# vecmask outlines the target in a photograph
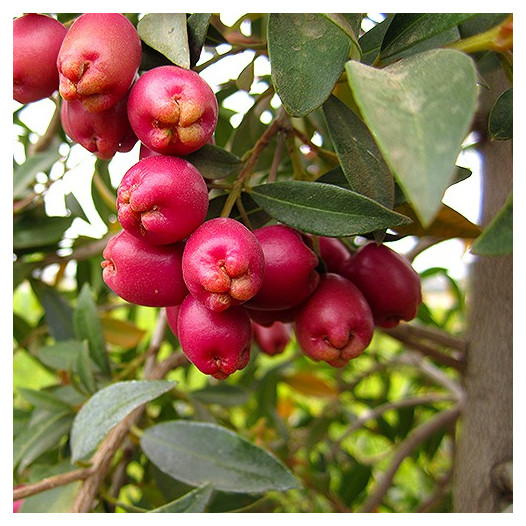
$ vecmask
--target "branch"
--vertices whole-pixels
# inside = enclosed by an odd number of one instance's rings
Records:
[[[382,476],[374,491],[370,493],[368,498],[358,513],[368,513],[373,511],[382,501],[386,493],[391,486],[394,477],[398,469],[405,458],[409,456],[414,449],[434,433],[445,426],[455,421],[458,417],[460,413],[460,407],[458,406],[442,412],[436,416],[413,430],[411,434],[400,445],[393,455],[389,466]]]

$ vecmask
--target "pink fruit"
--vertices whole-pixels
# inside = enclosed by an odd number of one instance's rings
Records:
[[[178,338],[178,331],[177,327],[179,310],[181,305],[172,305],[174,306],[169,306],[164,310],[166,310],[167,322],[171,330],[176,338]]]
[[[298,342],[305,354],[315,361],[324,361],[335,367],[343,367],[352,359],[360,355],[369,344],[373,336],[374,326],[372,314],[368,304],[358,288],[345,278],[336,274],[329,273],[323,275],[317,288],[307,301],[296,311],[295,320],[295,331]]]
[[[223,379],[246,366],[250,357],[251,323],[244,307],[234,307],[222,312],[214,312],[207,308],[189,293],[180,306],[178,314],[176,331],[183,351],[187,357],[200,371],[217,379]]]
[[[116,294],[128,302],[140,305],[154,307],[161,307],[180,304],[188,292],[183,280],[181,267],[183,247],[182,242],[170,245],[154,245],[141,240],[123,230],[111,238],[103,252],[104,261],[102,263],[104,281]]]
[[[177,155],[185,155],[197,150],[209,141],[216,127],[218,114],[218,107],[215,95],[209,86],[196,72],[175,66],[161,66],[148,71],[140,77],[131,90],[128,105],[128,111],[130,122],[137,136],[146,147],[158,153]]]
[[[64,130],[70,138],[101,159],[109,160],[118,152],[129,152],[138,141],[128,121],[126,107],[126,97],[107,110],[96,113],[88,112],[79,100],[62,101],[61,114],[61,119]]]
[[[254,234],[240,222],[230,218],[215,218],[203,223],[187,240],[183,256],[183,276],[189,291],[210,310],[223,311],[230,307],[242,304],[254,296],[263,282],[264,266],[263,252]]]
[[[350,252],[346,248],[341,241],[336,238],[334,238],[319,236],[318,240],[319,242],[319,249],[321,258],[325,264],[327,272],[335,273],[339,274],[343,266],[350,260],[351,256]]]
[[[282,354],[290,340],[291,334],[291,325],[277,321],[269,326],[264,326],[253,322],[252,325],[253,333],[253,337],[259,348],[265,353],[272,356],[278,354]]]
[[[142,159],[128,170],[121,181],[117,193],[118,219],[123,228],[136,237],[155,244],[168,244],[185,239],[205,221],[208,208],[208,190],[205,182],[199,171],[189,162],[181,158],[162,155],[158,155]]]
[[[60,47],[67,32],[66,27],[57,20],[49,16],[35,13],[30,13],[13,20],[13,99],[23,104],[34,102],[51,96],[59,87],[59,77],[56,62]]]
[[[141,41],[133,24],[121,13],[85,13],[75,20],[66,35],[59,52],[57,62],[60,78],[60,94],[66,100],[79,100],[89,112],[96,112],[107,110],[126,95],[135,79],[142,57]]]
[[[376,325],[386,328],[397,326],[401,320],[410,321],[416,316],[418,308],[422,300],[420,276],[412,267],[409,261],[403,256],[385,245],[370,242],[360,248],[342,270],[342,274],[356,285],[364,295],[372,310]]]
[[[306,244],[310,241],[294,229],[284,225],[269,225],[253,231],[263,250],[265,261],[265,274],[262,286],[256,296],[247,303],[248,308],[260,310],[275,310],[288,309],[296,306],[303,302],[315,289],[319,280],[319,275],[316,268],[319,264],[317,254]]]

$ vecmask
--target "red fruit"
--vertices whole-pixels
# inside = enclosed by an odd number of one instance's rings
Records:
[[[169,244],[185,239],[205,221],[208,208],[208,190],[205,182],[199,171],[187,161],[181,158],[162,155],[158,155],[142,159],[128,170],[121,181],[117,193],[118,219],[123,228],[136,237],[155,244]]]
[[[335,238],[320,236],[318,237],[320,256],[325,264],[327,272],[339,274],[343,266],[350,260],[351,256],[350,252],[346,248],[341,241]]]
[[[49,16],[34,13],[30,13],[13,20],[13,99],[23,104],[34,102],[51,96],[59,87],[59,77],[56,62],[60,47],[67,32],[66,27],[57,20]]]
[[[255,297],[247,303],[247,307],[262,310],[274,310],[289,309],[302,303],[315,289],[319,280],[319,275],[316,269],[318,265],[318,258],[314,251],[307,245],[308,239],[292,228],[284,225],[269,225],[253,231],[263,250],[265,261],[265,276],[261,288]]]
[[[365,299],[357,287],[340,275],[329,273],[322,276],[317,289],[303,305],[297,309],[295,316],[295,331],[298,342],[304,353],[312,359],[318,361],[325,361],[335,367],[344,367],[349,360],[361,355],[372,339],[374,328],[374,322],[370,308]]]
[[[143,306],[160,307],[180,304],[188,292],[184,283],[181,270],[183,247],[182,242],[170,245],[154,245],[138,239],[125,231],[121,231],[110,239],[102,254],[105,259],[102,263],[104,281],[116,294],[128,302]]]
[[[101,159],[110,159],[118,152],[129,152],[138,140],[129,123],[126,108],[126,97],[107,110],[96,113],[88,112],[79,100],[62,101],[61,114],[61,119],[64,130],[70,138]]]
[[[376,324],[381,327],[388,328],[397,326],[401,320],[410,321],[416,316],[418,308],[422,300],[420,277],[405,257],[385,245],[370,242],[360,248],[344,268],[342,274],[356,285],[361,291],[370,305]]]
[[[183,351],[187,357],[200,371],[217,379],[223,379],[246,366],[250,357],[251,323],[244,307],[234,307],[222,312],[213,312],[190,294],[181,303],[178,314],[176,331]]]
[[[68,31],[58,54],[57,65],[60,76],[60,93],[65,100],[79,100],[89,112],[96,112],[107,110],[126,95],[135,79],[142,57],[141,41],[133,24],[121,13],[85,13],[75,20]]]
[[[178,331],[177,327],[179,310],[181,305],[172,305],[174,306],[169,306],[164,310],[166,310],[167,322],[173,333],[176,338],[178,338]]]
[[[146,147],[158,153],[177,155],[186,155],[200,148],[210,140],[217,124],[218,110],[217,100],[211,88],[196,72],[175,66],[161,66],[148,71],[141,76],[131,89],[128,105],[128,111],[130,122],[137,136]]]
[[[231,218],[216,218],[203,223],[189,238],[186,243],[183,256],[183,276],[189,291],[210,310],[223,311],[230,307],[242,304],[254,296],[262,285],[264,272],[264,258],[262,249],[253,233],[241,223]]]
[[[253,333],[253,337],[259,348],[265,353],[272,356],[283,352],[290,340],[291,334],[291,325],[277,321],[269,326],[264,326],[253,322],[252,325]]]

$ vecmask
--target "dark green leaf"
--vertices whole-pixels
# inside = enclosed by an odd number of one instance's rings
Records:
[[[36,250],[57,245],[62,238],[65,232],[71,225],[73,221],[74,217],[51,216],[35,217],[23,215],[15,218],[13,222],[13,247],[15,251],[24,250]]]
[[[429,225],[440,207],[444,191],[449,185],[456,169],[455,163],[463,141],[471,124],[477,101],[477,75],[473,61],[465,54],[454,50],[438,49],[405,58],[383,69],[378,69],[352,61],[346,64],[348,80],[363,118],[375,139],[386,162],[411,203],[424,226]]]
[[[56,412],[61,412],[68,411],[73,412],[73,407],[65,401],[44,390],[36,390],[18,387],[18,391],[24,399],[36,408],[45,409]]]
[[[171,476],[192,485],[199,486],[209,483],[214,489],[244,493],[261,493],[271,490],[285,490],[298,487],[296,480],[290,471],[270,453],[254,445],[244,438],[225,428],[213,424],[185,421],[171,421],[158,424],[147,429],[141,437],[141,447],[148,458],[162,470]]]
[[[494,140],[507,140],[512,139],[513,135],[513,88],[509,88],[499,96],[492,109],[489,116],[489,132]]]
[[[89,284],[85,283],[82,288],[79,294],[73,316],[74,328],[77,339],[82,340],[87,340],[90,354],[93,360],[99,367],[103,373],[108,374],[111,372],[101,323],[98,313],[96,304],[93,298]]]
[[[380,59],[384,60],[407,50],[458,25],[474,16],[474,14],[466,13],[397,13],[392,20],[383,40],[380,53]]]
[[[77,217],[89,223],[90,222],[84,211],[82,207],[73,193],[68,193],[65,197],[65,201],[67,209],[70,210],[74,217]]]
[[[373,64],[380,51],[382,42],[392,20],[392,16],[390,16],[385,19],[371,28],[360,37],[358,41],[363,53],[361,61],[363,63],[369,65]]]
[[[37,352],[37,357],[43,364],[52,369],[67,371],[71,369],[84,345],[83,343],[76,340],[63,340],[51,345],[39,348]]]
[[[360,33],[362,20],[363,16],[362,13],[322,13],[345,33],[349,37],[351,41],[352,48],[350,53],[352,58],[360,58],[362,54],[360,46],[357,37]]]
[[[151,511],[154,513],[203,513],[207,506],[214,490],[209,486],[202,486],[204,487],[196,488],[178,499]]]
[[[349,505],[362,493],[367,486],[372,474],[372,467],[358,462],[354,457],[350,457],[350,465],[345,465],[342,471],[342,478],[338,489],[338,493],[346,504]]]
[[[513,253],[513,197],[511,193],[504,206],[493,219],[484,230],[480,236],[476,239],[471,248],[473,254],[484,256],[499,256]]]
[[[34,154],[30,157],[22,164],[16,167],[13,176],[13,198],[17,199],[22,197],[27,189],[34,181],[36,175],[40,172],[47,172],[61,157],[57,149],[50,149],[43,152]]]
[[[394,201],[394,179],[387,166],[376,144],[367,127],[359,117],[347,106],[336,97],[332,96],[323,104],[323,110],[327,123],[328,129],[342,169],[352,190],[368,197],[391,209]]]
[[[30,280],[32,289],[45,311],[45,318],[54,339],[58,341],[74,339],[73,322],[73,310],[65,296],[61,294],[58,290],[38,280]]]
[[[211,18],[211,13],[192,13],[187,20],[187,26],[190,54],[190,66],[193,67],[199,60],[203,46],[205,42]]]
[[[202,148],[191,154],[184,157],[195,166],[206,179],[223,179],[237,173],[241,170],[242,164],[241,160],[238,156],[212,144],[205,144]]]
[[[190,68],[190,54],[186,18],[185,13],[148,13],[138,22],[137,29],[140,37],[146,44],[166,57],[175,64],[186,69]]]
[[[246,391],[236,386],[223,383],[220,384],[210,385],[190,393],[190,397],[204,404],[218,404],[224,407],[231,407],[240,405],[246,402],[248,395]]]
[[[106,387],[94,394],[79,411],[74,420],[71,435],[72,462],[82,459],[92,452],[105,435],[134,409],[170,390],[175,384],[171,381],[124,381]]]
[[[351,39],[333,23],[321,14],[313,13],[273,13],[269,15],[268,32],[268,48],[274,86],[285,108],[290,115],[297,117],[305,116],[321,105],[329,96],[342,72],[350,50]]]
[[[64,412],[46,412],[47,416],[18,434],[13,444],[13,463],[15,467],[18,465],[18,472],[21,472],[43,453],[57,448],[60,440],[64,435],[68,433],[74,416],[68,411]]]
[[[251,229],[259,228],[268,222],[271,218],[252,198],[248,193],[243,192],[241,196],[241,201],[246,215],[250,224]],[[209,201],[209,207],[207,215],[207,220],[212,218],[219,217],[225,204],[227,197],[227,193],[213,198]],[[230,217],[244,223],[244,217],[242,216],[236,203],[233,208]]]
[[[313,234],[334,237],[341,237],[369,233],[376,230],[392,227],[410,222],[408,218],[386,208],[369,198],[342,187],[317,182],[295,181],[289,181],[256,186],[251,191],[250,195],[261,207],[277,220],[296,229]]]
[[[77,353],[75,362],[72,364],[72,368],[78,375],[80,382],[89,393],[93,393],[96,391],[97,387],[92,367],[92,363],[90,358],[90,354],[87,342],[83,342],[79,352]]]

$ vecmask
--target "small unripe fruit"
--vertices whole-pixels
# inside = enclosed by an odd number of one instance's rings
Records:
[[[141,240],[123,230],[111,238],[103,252],[103,280],[116,294],[128,302],[143,306],[156,307],[162,307],[180,304],[188,292],[182,276],[182,259],[183,247],[182,242],[170,245],[154,245]]]
[[[340,275],[329,273],[323,275],[317,288],[307,301],[297,309],[295,316],[295,331],[298,342],[305,354],[315,361],[324,361],[335,367],[343,367],[352,359],[360,355],[369,344],[372,338],[374,330],[374,322],[370,308],[365,299],[357,287]]]
[[[264,269],[264,258],[262,249],[253,233],[240,222],[230,218],[216,218],[205,222],[189,237],[186,243],[183,256],[183,276],[189,291],[210,310],[222,311],[245,302],[254,296],[260,288],[263,281]]]
[[[85,13],[75,20],[68,31],[61,46],[57,61],[60,78],[60,94],[66,100],[79,100],[88,111],[95,112],[107,110],[126,95],[135,79],[142,57],[141,41],[133,24],[121,13]]]
[[[189,162],[181,158],[162,155],[158,155],[142,159],[128,170],[121,181],[117,193],[117,201],[118,219],[123,228],[136,237],[155,244],[168,244],[183,240],[196,230],[205,220],[208,208],[208,190],[205,182],[199,171]]]
[[[284,225],[269,225],[253,231],[263,250],[265,261],[265,276],[261,288],[255,297],[247,303],[247,307],[262,310],[275,310],[288,309],[296,306],[303,302],[315,289],[319,280],[319,275],[316,269],[319,263],[317,255],[307,244],[309,240],[294,229]]]
[[[200,371],[217,379],[225,379],[236,371],[244,368],[248,363],[250,357],[251,329],[251,323],[244,307],[234,307],[222,312],[214,312],[207,308],[189,293],[181,304],[178,311],[176,332],[183,351],[187,357]]]
[[[67,31],[66,27],[56,19],[46,15],[30,13],[13,20],[13,99],[23,104],[34,102],[51,96],[59,87],[59,76],[56,64],[58,53]]]
[[[109,160],[118,152],[129,152],[138,141],[128,121],[126,107],[126,97],[108,109],[97,113],[88,112],[79,100],[62,101],[61,112],[61,121],[65,132],[70,138],[101,159]]]
[[[319,244],[319,250],[320,256],[325,265],[327,273],[328,272],[340,274],[342,267],[351,259],[351,255],[342,242],[337,239],[323,236],[319,236],[318,240]]]
[[[342,271],[342,275],[349,279],[360,289],[370,306],[377,326],[391,328],[397,326],[401,320],[409,321],[415,318],[422,299],[420,277],[405,257],[385,245],[371,242],[361,247]]]
[[[210,140],[217,124],[218,112],[217,100],[211,88],[196,72],[175,66],[161,66],[148,71],[141,76],[131,89],[128,104],[128,113],[131,124],[137,136],[144,145],[155,152],[172,155],[185,155],[197,150]]]
[[[263,353],[273,356],[274,355],[283,353],[291,338],[291,325],[277,321],[269,326],[264,326],[253,322],[252,326],[253,332],[253,338]]]

